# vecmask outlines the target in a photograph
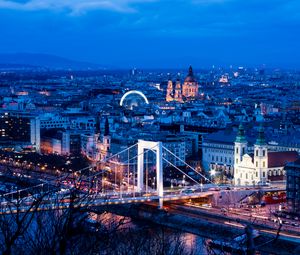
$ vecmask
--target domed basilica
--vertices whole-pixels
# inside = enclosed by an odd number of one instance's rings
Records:
[[[170,80],[168,83],[166,98],[167,103],[168,102],[173,101],[182,102],[186,101],[193,100],[198,97],[198,93],[199,85],[197,81],[194,76],[192,67],[190,65],[188,74],[185,79],[183,84],[181,85],[180,81],[178,80],[177,80],[175,85],[175,89],[174,91],[173,82]]]

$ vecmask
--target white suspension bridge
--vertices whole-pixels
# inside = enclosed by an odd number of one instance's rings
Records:
[[[113,155],[98,163],[99,169],[97,170],[91,167],[87,167],[71,173],[65,173],[58,177],[49,177],[40,184],[1,195],[0,199],[1,213],[3,214],[21,212],[37,209],[34,206],[38,204],[37,210],[48,210],[68,208],[71,204],[75,207],[93,207],[106,205],[132,203],[140,203],[152,201],[158,201],[160,209],[163,207],[163,202],[165,201],[196,198],[206,196],[212,193],[203,189],[203,183],[210,183],[210,187],[217,186],[212,181],[173,153],[160,142],[140,140],[137,143]],[[176,174],[180,174],[183,178],[180,187],[172,188],[172,179],[171,182],[171,188],[164,187],[164,161],[167,166],[172,167]],[[185,167],[188,171],[182,169],[176,166],[175,160]],[[72,197],[76,191],[76,203],[73,203]],[[155,163],[155,167],[149,168],[150,163]],[[186,172],[193,172],[192,176]]]

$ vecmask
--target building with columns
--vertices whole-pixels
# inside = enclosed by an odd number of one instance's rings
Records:
[[[192,67],[190,65],[189,70],[189,72],[187,76],[184,81],[182,88],[182,95],[187,99],[195,99],[198,95],[199,85],[194,75]]]
[[[182,93],[182,89],[181,84],[179,80],[177,80],[176,83],[175,90],[174,99],[179,102],[183,102]]]
[[[265,184],[268,182],[277,181],[281,181],[285,179],[285,175],[284,166],[289,162],[294,162],[298,157],[298,153],[295,151],[269,151],[268,144],[266,143],[263,126],[260,126],[257,138],[253,148],[253,152],[250,153],[248,150],[247,141],[245,135],[244,129],[241,124],[234,145],[234,181],[235,185],[240,185],[244,186],[253,185],[260,185]]]
[[[173,83],[170,79],[168,82],[166,97],[166,101],[169,102],[174,100],[173,87]]]
[[[181,84],[179,80],[177,80],[174,88],[173,81],[168,81],[167,91],[166,96],[166,101],[169,102],[174,101],[182,103],[185,101],[193,100],[197,98],[198,96],[199,85],[194,75],[192,67],[190,65],[188,74],[185,79],[182,85]]]
[[[243,153],[243,146],[245,149],[245,153],[253,153],[257,135],[255,131],[257,128],[254,123],[254,126],[251,125],[247,131],[243,131],[245,138],[236,140],[240,131],[234,127],[235,128],[229,128],[212,133],[203,135],[202,146],[202,164],[203,168],[207,173],[211,170],[230,172],[233,177],[235,162],[239,156],[239,161],[241,161]],[[276,132],[272,133],[268,132],[266,134],[268,138],[266,138],[268,151],[269,151],[270,155],[276,155],[275,152],[297,151],[300,155],[300,145],[298,136],[286,134],[287,135],[279,135]],[[235,149],[235,142],[239,143],[241,154],[236,154]],[[281,172],[277,170],[272,172],[272,179],[276,179],[277,173]],[[247,142],[247,147],[245,144],[245,139]]]

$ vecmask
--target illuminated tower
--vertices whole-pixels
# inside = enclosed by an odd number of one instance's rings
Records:
[[[95,127],[93,143],[92,150],[93,150],[92,155],[93,153],[93,160],[98,161],[100,159],[101,151],[101,140],[100,123],[100,114],[96,116],[96,120]]]
[[[240,124],[238,131],[238,133],[234,144],[234,156],[235,160],[234,164],[237,165],[242,161],[242,159],[243,155],[247,153],[247,140],[246,140],[244,128],[242,124]]]
[[[105,129],[103,139],[103,143],[104,149],[108,155],[109,150],[110,152],[111,138],[109,130],[109,125],[108,118],[106,118],[105,125]]]
[[[96,116],[95,131],[95,135],[97,136],[97,140],[100,140],[100,132],[101,134],[100,129],[100,118],[101,118],[100,114]]]
[[[182,97],[182,91],[181,84],[179,80],[177,80],[176,83],[175,89],[174,100],[179,102],[183,102]]]
[[[173,83],[170,79],[168,82],[167,91],[166,97],[166,101],[169,102],[174,100],[173,97]]]
[[[255,172],[255,177],[263,183],[266,182],[267,178],[268,157],[268,148],[265,139],[264,129],[262,125],[259,128],[258,132],[258,136],[256,141],[254,145],[254,161],[256,173]]]
[[[99,154],[99,159],[102,160],[106,159],[111,154],[110,152],[111,142],[111,138],[109,128],[109,124],[108,119],[107,117],[105,121],[104,134],[98,137],[102,138],[98,141],[97,146],[97,147]]]
[[[198,95],[199,85],[194,76],[192,67],[190,65],[189,70],[189,72],[187,76],[184,81],[182,88],[182,95],[188,99],[195,99]]]
[[[244,128],[242,124],[239,125],[238,133],[236,139],[234,143],[234,181],[235,185],[241,185],[242,180],[242,176],[239,170],[239,167],[243,159],[244,154],[246,154],[247,153],[248,145],[245,135],[245,133]]]

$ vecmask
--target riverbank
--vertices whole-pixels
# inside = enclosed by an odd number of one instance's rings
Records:
[[[218,216],[206,213],[182,206],[169,207],[168,211],[160,210],[153,204],[147,204],[143,205],[125,205],[105,208],[105,209],[114,213],[130,217],[137,220],[143,220],[153,224],[156,224],[197,235],[203,238],[225,242],[232,242],[234,238],[245,233],[246,222],[233,220],[224,216]],[[266,254],[290,255],[295,254],[299,254],[299,250],[300,244],[294,241],[293,238],[282,238],[279,234],[279,238],[276,238],[276,231],[269,229],[258,228],[253,224],[255,228],[259,230],[260,234],[259,237],[255,238],[254,243],[256,250]]]

